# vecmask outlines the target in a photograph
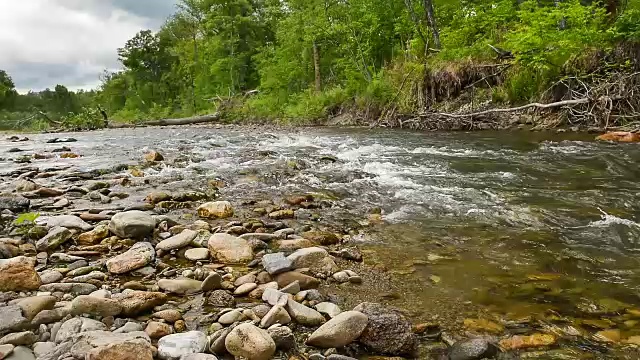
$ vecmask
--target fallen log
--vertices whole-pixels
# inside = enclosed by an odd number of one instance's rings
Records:
[[[214,113],[214,114],[199,116],[183,118],[168,119],[152,120],[134,124],[130,124],[110,123],[108,127],[111,128],[129,128],[133,127],[156,126],[164,126],[185,125],[189,125],[205,123],[212,122],[219,120],[222,116],[218,113]]]

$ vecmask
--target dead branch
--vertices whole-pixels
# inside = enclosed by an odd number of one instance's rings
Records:
[[[464,114],[438,113],[431,113],[419,114],[422,116],[434,115],[451,118],[463,118],[474,117],[498,113],[506,113],[523,111],[531,108],[546,109],[590,103],[595,99],[583,98],[581,99],[568,100],[545,104],[541,103],[531,103],[523,106],[511,108],[505,108],[491,109],[474,113]],[[600,101],[617,101],[623,99],[620,97],[611,98],[603,97],[595,100]]]

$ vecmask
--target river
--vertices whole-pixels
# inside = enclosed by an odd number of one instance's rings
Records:
[[[321,212],[312,209],[298,212],[298,220],[312,222],[348,235],[365,253],[362,287],[333,289],[353,303],[369,298],[403,308],[417,321],[437,323],[447,332],[461,331],[464,319],[486,318],[506,326],[506,333],[521,333],[540,329],[562,332],[565,345],[538,358],[589,358],[593,353],[632,359],[632,352],[607,344],[593,335],[602,329],[620,329],[622,338],[640,334],[640,326],[634,318],[640,314],[640,271],[639,261],[640,241],[640,146],[594,142],[592,135],[521,132],[426,133],[395,130],[341,129],[333,128],[275,129],[219,127],[117,129],[82,133],[28,135],[31,141],[20,143],[0,141],[1,167],[4,174],[28,166],[46,170],[65,168],[65,172],[113,169],[115,165],[138,165],[145,151],[156,148],[168,160],[158,167],[143,169],[146,176],[118,189],[131,196],[109,206],[139,203],[151,190],[200,190],[211,180],[221,182],[220,197],[237,205],[309,192],[327,205]],[[21,154],[43,153],[66,145],[81,158],[33,160],[31,164],[15,164],[12,159]],[[52,137],[73,137],[79,141],[66,144],[45,144]],[[61,186],[60,176],[37,180],[45,184]],[[127,175],[126,166],[104,176]],[[17,146],[24,153],[6,153]],[[567,337],[567,327],[571,327],[577,333]],[[4,190],[9,189],[9,180],[5,177]],[[89,206],[78,201],[76,207]]]

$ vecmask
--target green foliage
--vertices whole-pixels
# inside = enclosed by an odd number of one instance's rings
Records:
[[[617,39],[622,40],[640,42],[640,4],[638,9],[630,9],[625,12],[617,19],[614,30],[614,35]]]
[[[18,234],[23,235],[27,235],[30,231],[36,225],[35,222],[40,216],[40,213],[31,212],[29,213],[25,213],[21,214],[14,220],[13,224],[16,229]]]
[[[14,222],[14,225],[18,226],[31,224],[35,224],[35,221],[40,217],[40,213],[29,212],[31,213],[24,213],[19,215]]]
[[[327,118],[342,108],[355,107],[378,113],[391,107],[402,112],[424,111],[424,107],[434,105],[425,99],[429,85],[446,93],[449,87],[457,94],[482,73],[472,66],[508,61],[513,65],[487,93],[494,101],[518,103],[535,99],[553,82],[573,69],[566,65],[595,49],[606,50],[619,41],[640,41],[640,6],[633,0],[624,9],[618,1],[572,0],[349,0],[180,0],[176,11],[157,32],[146,30],[138,33],[118,50],[122,71],[104,73],[97,91],[73,93],[62,86],[40,92],[14,96],[13,84],[7,74],[0,71],[0,126],[7,119],[15,119],[38,110],[46,112],[52,119],[60,119],[70,128],[86,129],[101,126],[103,120],[94,109],[99,104],[113,120],[133,122],[158,118],[184,116],[214,112],[220,100],[233,105],[225,108],[229,121],[258,120],[310,121]],[[433,5],[438,32],[427,19],[429,3]],[[502,49],[514,57],[497,59],[496,53],[489,45]],[[436,32],[440,34],[441,49],[435,49]],[[258,96],[245,96],[246,91],[258,89]],[[434,79],[438,84],[425,84],[426,79]],[[429,76],[438,72],[447,76]]]

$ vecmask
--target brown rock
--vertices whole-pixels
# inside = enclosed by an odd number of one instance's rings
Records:
[[[556,340],[555,336],[548,334],[536,334],[528,336],[514,336],[510,338],[504,339],[499,342],[500,347],[505,350],[513,350],[531,348],[549,346],[555,344]]]
[[[131,317],[151,310],[157,306],[163,305],[168,299],[166,294],[158,292],[154,292],[135,291],[128,293],[113,297],[122,305],[123,310],[122,315]]]
[[[86,360],[153,360],[153,352],[150,344],[143,340],[134,340],[136,341],[125,342],[117,344],[111,344],[93,349],[86,354]]]
[[[157,312],[153,314],[153,317],[157,318],[162,319],[170,323],[174,323],[177,321],[182,319],[182,315],[178,310],[168,309],[169,310],[164,310]]]
[[[173,333],[173,328],[169,325],[164,323],[151,321],[153,322],[149,322],[145,330],[145,332],[150,338],[154,339],[158,339],[165,336]]]
[[[0,291],[15,291],[36,290],[40,287],[41,283],[40,277],[35,270],[35,259],[22,256],[4,260],[0,260]]]
[[[304,290],[317,288],[320,284],[319,280],[313,277],[297,272],[292,271],[280,274],[275,277],[275,281],[277,282],[279,287],[282,288],[296,281],[299,281],[301,289]]]
[[[90,231],[80,234],[76,242],[80,245],[93,245],[98,243],[103,240],[109,236],[109,230],[107,225],[100,225]]]
[[[148,162],[152,162],[163,161],[164,159],[163,155],[158,152],[154,150],[153,150],[149,152],[148,152],[144,155],[144,159]]]
[[[337,244],[340,242],[340,238],[336,235],[330,232],[320,231],[309,231],[311,232],[306,232],[302,234],[303,237],[316,243],[326,246]]]

